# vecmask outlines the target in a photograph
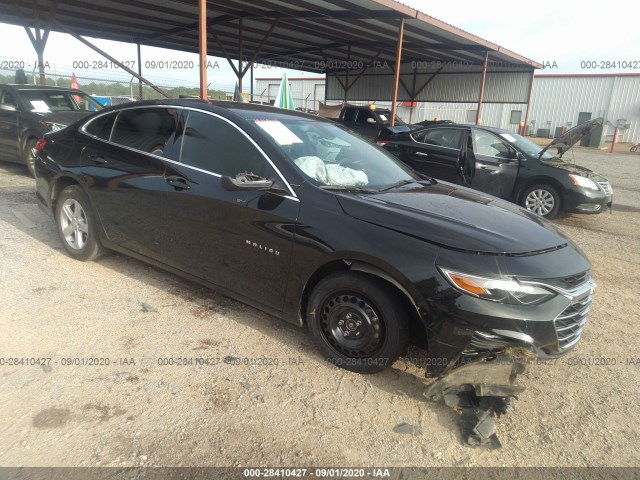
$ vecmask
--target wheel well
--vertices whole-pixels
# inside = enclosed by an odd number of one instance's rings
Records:
[[[54,184],[51,190],[51,203],[52,211],[55,212],[56,210],[56,203],[60,193],[67,187],[71,185],[80,185],[77,181],[71,177],[63,176],[58,179]]]
[[[304,289],[301,301],[300,310],[300,317],[305,324],[306,322],[306,313],[309,296],[317,284],[324,278],[334,273],[348,271],[353,271],[373,277],[377,280],[384,283],[390,289],[395,292],[398,298],[403,304],[408,316],[408,323],[410,334],[410,342],[426,348],[426,342],[427,336],[425,327],[419,315],[417,307],[407,291],[402,288],[392,277],[377,267],[360,261],[355,262],[347,259],[341,260],[336,260],[324,265],[314,272],[307,282]]]
[[[552,178],[548,177],[539,177],[527,181],[519,185],[516,190],[515,201],[519,206],[521,202],[523,195],[526,190],[532,186],[537,184],[542,185],[547,185],[553,187],[558,193],[560,197],[560,209],[562,209],[563,204],[564,200],[563,195],[563,191],[564,187],[556,180]]]

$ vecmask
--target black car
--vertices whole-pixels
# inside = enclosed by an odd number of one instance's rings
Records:
[[[425,126],[442,125],[451,124],[455,123],[455,122],[448,120],[441,120],[436,119],[432,120],[426,120],[419,122],[416,123],[416,126]]]
[[[75,89],[30,85],[0,85],[0,160],[25,164],[33,175],[33,164],[32,149],[45,133],[58,130],[97,110],[101,110],[103,106],[85,93]]]
[[[405,163],[418,171],[439,179],[455,182],[516,203],[530,211],[548,219],[554,218],[559,212],[597,214],[612,206],[613,192],[611,185],[605,178],[588,169],[563,160],[563,154],[595,127],[602,124],[602,117],[570,130],[544,148],[515,133],[500,129],[482,126],[453,124],[447,125],[434,125],[409,132],[397,132],[391,127],[382,132],[377,142]]]
[[[340,112],[338,117],[335,121],[348,127],[362,136],[375,140],[377,139],[381,130],[390,125],[391,113],[389,109],[382,109],[378,108],[374,105],[363,106],[345,105]],[[396,116],[395,119],[396,131],[409,131],[418,127],[417,126],[407,124]]]
[[[304,114],[242,103],[171,100],[143,102],[110,108],[47,136],[36,147],[36,181],[38,202],[55,220],[62,243],[70,256],[80,260],[96,259],[107,249],[122,252],[195,281],[308,329],[327,359],[338,366],[364,373],[376,372],[393,363],[411,342],[429,350],[429,375],[436,375],[460,363],[461,359],[485,357],[513,345],[543,356],[557,356],[570,350],[580,340],[594,289],[588,259],[571,241],[549,222],[511,203],[457,185],[436,181],[412,171],[384,150],[331,121]]]

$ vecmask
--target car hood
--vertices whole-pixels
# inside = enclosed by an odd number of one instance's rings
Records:
[[[551,223],[513,204],[473,190],[446,183],[440,183],[416,188],[407,187],[375,194],[339,194],[338,199],[345,213],[355,218],[404,233],[445,247],[477,253],[490,254],[525,255],[564,247],[571,241]]]
[[[59,111],[55,112],[42,112],[36,113],[41,117],[47,122],[56,123],[67,126],[81,119],[86,116],[87,116],[94,112],[80,111]]]
[[[560,157],[574,145],[591,132],[595,128],[603,124],[604,118],[600,117],[577,126],[569,130],[559,137],[555,139],[540,152],[539,157],[550,148],[557,148],[557,155]]]
[[[541,162],[548,166],[561,169],[573,174],[579,175],[584,177],[589,178],[595,181],[608,181],[599,174],[585,167],[561,161],[553,161],[555,160],[545,161],[544,160]]]

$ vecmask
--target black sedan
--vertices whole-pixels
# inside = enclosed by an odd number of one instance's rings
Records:
[[[54,217],[63,246],[71,257],[81,260],[96,259],[108,249],[122,252],[218,290],[251,305],[309,329],[319,348],[332,364],[363,373],[379,372],[404,353],[410,341],[429,350],[429,374],[436,375],[466,358],[482,358],[513,345],[546,357],[567,353],[581,339],[593,288],[588,259],[555,226],[522,208],[487,195],[417,174],[380,148],[335,123],[309,115],[254,105],[169,99],[114,107],[45,137],[36,148],[37,197],[42,207]]]
[[[85,93],[75,89],[30,85],[0,85],[0,160],[25,164],[33,175],[33,161],[32,150],[38,141],[45,133],[58,130],[97,110],[101,110],[103,106]]]
[[[548,219],[554,218],[559,212],[597,214],[612,206],[613,192],[611,185],[605,178],[588,169],[563,160],[562,156],[576,143],[598,125],[602,125],[602,117],[570,130],[543,149],[526,138],[509,131],[490,127],[452,124],[446,125],[434,125],[409,132],[395,132],[391,127],[382,132],[377,142],[405,163],[418,171],[439,179],[455,182],[516,203],[530,211]]]

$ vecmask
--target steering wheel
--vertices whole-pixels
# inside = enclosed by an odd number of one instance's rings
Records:
[[[343,152],[341,151],[336,157],[336,164],[337,164],[343,167],[359,169],[362,163],[361,159],[354,158],[351,156],[351,152],[347,150]]]

